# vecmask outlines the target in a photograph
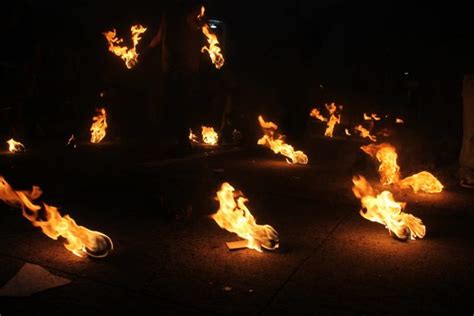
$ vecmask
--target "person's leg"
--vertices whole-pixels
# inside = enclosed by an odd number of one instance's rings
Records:
[[[460,161],[461,185],[474,188],[474,75],[467,75],[464,77],[463,88],[463,140]]]

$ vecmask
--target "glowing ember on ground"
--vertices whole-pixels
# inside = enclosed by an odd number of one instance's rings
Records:
[[[107,256],[113,249],[113,244],[110,238],[104,234],[99,232],[89,230],[82,226],[77,225],[69,215],[61,216],[57,208],[43,203],[43,208],[33,203],[42,193],[41,189],[34,185],[31,191],[15,191],[6,181],[3,177],[0,177],[0,199],[10,206],[21,208],[24,217],[28,219],[35,227],[39,227],[50,238],[56,240],[60,237],[65,239],[64,247],[79,257],[89,256],[99,258]]]
[[[217,193],[217,199],[219,202],[219,210],[211,216],[221,228],[225,229],[230,232],[235,233],[240,237],[248,241],[247,247],[261,252],[263,248],[273,250],[279,248],[279,241],[278,234],[275,229],[268,225],[258,225],[255,219],[244,203],[248,201],[241,192],[235,190],[229,183],[225,182]]]
[[[25,147],[22,143],[15,141],[12,137],[11,139],[7,141],[7,143],[9,146],[9,152],[16,153],[14,152],[18,152],[25,151]]]
[[[140,40],[142,35],[147,29],[141,25],[134,25],[131,27],[131,31],[133,47],[129,48],[125,46],[119,45],[123,42],[123,38],[116,38],[116,30],[114,29],[110,31],[102,33],[108,41],[108,47],[109,51],[124,60],[126,66],[129,70],[137,63],[139,55],[136,50],[136,47]]]
[[[202,126],[202,138],[204,143],[210,145],[217,145],[218,141],[218,134],[215,132],[213,127],[210,127]]]
[[[216,69],[221,69],[224,64],[225,60],[221,51],[220,45],[216,35],[211,30],[209,24],[205,23],[202,27],[202,32],[206,37],[209,46],[202,46],[201,52],[203,53],[207,51],[213,64],[215,65]],[[202,5],[200,14],[196,17],[200,20],[204,17],[205,13],[205,9]]]
[[[91,133],[91,142],[93,143],[97,143],[101,142],[106,135],[106,130],[108,126],[107,123],[106,116],[106,112],[104,108],[101,108],[97,110],[97,115],[93,117],[93,123],[90,129]]]
[[[395,234],[396,237],[402,240],[419,238],[423,238],[426,233],[426,228],[420,219],[412,215],[403,212],[407,203],[395,202],[392,192],[386,191],[378,193],[373,189],[369,182],[362,176],[353,177],[353,192],[356,197],[361,200],[362,208],[360,211],[361,216],[370,221],[379,223],[385,226],[391,234]]]
[[[366,129],[361,125],[357,125],[354,129],[355,131],[359,132],[360,136],[363,138],[367,138],[373,142],[376,142],[377,140],[376,136],[370,134],[370,131]]]
[[[345,133],[347,136],[351,136],[352,135],[346,127],[345,132]]]
[[[402,188],[406,188],[411,187],[415,193],[421,191],[429,193],[438,193],[442,191],[444,187],[438,179],[430,173],[426,171],[421,172],[403,179],[400,179],[400,168],[398,165],[397,160],[398,156],[395,147],[386,143],[376,145],[372,144],[360,147],[364,152],[375,158],[381,163],[378,170],[380,175],[380,180],[383,185],[395,184]]]
[[[310,116],[324,122],[327,122],[327,127],[324,135],[328,137],[333,137],[334,128],[336,124],[340,124],[341,120],[341,115],[336,114],[337,109],[342,110],[343,106],[336,106],[334,102],[330,104],[326,104],[325,107],[328,112],[329,118],[329,119],[325,118],[320,112],[317,108],[313,108],[310,113]]]
[[[268,147],[276,154],[281,154],[285,156],[288,163],[291,164],[299,163],[300,164],[308,164],[308,159],[305,153],[301,151],[295,151],[291,145],[285,143],[284,139],[284,135],[277,134],[276,131],[278,128],[278,126],[272,122],[266,122],[261,115],[258,118],[259,123],[262,128],[265,134],[258,140],[257,144]]]

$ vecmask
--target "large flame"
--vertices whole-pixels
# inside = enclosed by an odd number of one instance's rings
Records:
[[[11,139],[7,141],[7,143],[9,146],[9,152],[13,152],[12,153],[16,152],[25,151],[25,147],[22,143],[15,141],[12,137]]]
[[[285,156],[288,163],[291,164],[299,163],[300,164],[308,164],[308,158],[304,152],[300,151],[295,151],[291,145],[285,143],[283,135],[275,134],[278,127],[275,123],[271,122],[266,122],[260,114],[258,120],[260,125],[264,131],[264,135],[258,140],[257,144],[265,146],[271,149],[276,154],[280,153]]]
[[[203,53],[207,51],[213,64],[214,64],[217,69],[221,69],[225,61],[223,55],[221,51],[220,45],[216,35],[211,30],[209,24],[205,23],[202,27],[202,32],[206,37],[209,46],[202,46],[201,52]],[[202,5],[200,13],[197,17],[200,21],[204,17],[205,13],[205,9]]]
[[[400,178],[400,168],[398,165],[397,160],[398,156],[395,149],[392,145],[385,143],[380,144],[371,144],[360,147],[363,151],[380,162],[380,165],[378,170],[380,175],[380,180],[383,185],[387,185],[397,183]]]
[[[93,143],[97,143],[101,142],[106,135],[106,130],[108,126],[107,123],[106,116],[106,112],[104,108],[101,108],[97,110],[97,115],[93,117],[93,123],[90,129],[91,133],[91,142]]]
[[[354,129],[355,131],[359,132],[361,137],[363,138],[367,138],[373,142],[376,142],[377,140],[376,136],[370,134],[370,131],[366,129],[361,125],[357,125]]]
[[[41,189],[34,185],[31,191],[15,191],[6,181],[3,177],[0,177],[0,199],[11,206],[18,207],[22,209],[23,216],[29,220],[35,227],[39,227],[47,236],[55,240],[61,237],[65,239],[64,247],[79,257],[91,256],[99,258],[107,256],[113,249],[113,244],[110,238],[104,234],[96,231],[92,231],[82,226],[77,225],[76,223],[69,215],[61,216],[57,208],[43,203],[43,208],[32,201],[36,200],[42,193]]]
[[[398,165],[397,160],[398,156],[395,147],[387,143],[383,143],[378,145],[372,144],[360,147],[363,151],[380,162],[379,171],[381,183],[384,185],[395,184],[402,188],[411,187],[415,193],[421,191],[429,193],[438,193],[442,191],[444,187],[436,177],[427,171],[423,171],[400,180],[400,168]]]
[[[273,250],[279,247],[279,241],[278,234],[275,229],[268,225],[258,225],[255,219],[245,204],[248,200],[244,197],[242,193],[235,190],[229,183],[226,182],[221,185],[221,189],[217,193],[217,199],[219,202],[219,210],[211,216],[220,227],[229,231],[248,241],[247,247],[261,252],[263,248]]]
[[[423,238],[426,233],[426,228],[420,219],[410,214],[404,213],[405,203],[395,201],[392,193],[388,191],[384,191],[378,194],[367,181],[363,176],[353,177],[353,185],[352,189],[355,196],[361,200],[362,208],[360,211],[361,216],[370,221],[379,223],[383,225],[388,229],[390,233],[394,234],[400,239],[405,240],[409,238],[413,239],[418,238]]]
[[[124,60],[126,66],[129,70],[137,63],[139,55],[136,50],[136,47],[140,40],[142,35],[147,29],[141,25],[134,25],[131,27],[131,31],[133,47],[129,48],[125,46],[119,45],[123,42],[123,38],[116,38],[116,30],[114,29],[110,31],[102,33],[108,41],[108,47],[109,51]]]
[[[333,137],[333,134],[335,125],[340,123],[341,121],[341,115],[336,114],[336,110],[338,109],[334,102],[330,104],[326,104],[325,107],[328,112],[329,118],[329,119],[323,116],[317,108],[313,108],[310,113],[310,116],[315,118],[323,122],[327,122],[327,127],[324,135],[328,137]],[[340,109],[342,109],[342,106],[339,106],[339,110]]]
[[[218,142],[218,136],[217,132],[215,132],[213,127],[210,127],[202,126],[202,138],[204,143],[210,145],[216,145]]]

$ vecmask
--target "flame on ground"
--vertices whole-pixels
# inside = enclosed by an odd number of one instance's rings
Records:
[[[193,132],[191,128],[189,130],[189,134],[188,139],[189,137],[190,142],[194,143],[198,143],[198,139],[196,135]]]
[[[215,65],[216,69],[221,69],[224,64],[225,60],[221,51],[220,45],[216,35],[211,30],[209,24],[205,23],[202,27],[202,32],[206,37],[209,46],[202,46],[201,52],[203,53],[207,51],[210,57],[213,64]],[[205,14],[205,9],[202,5],[200,14],[197,16],[198,20],[202,19]]]
[[[219,208],[217,212],[211,216],[221,228],[225,229],[230,232],[235,233],[240,237],[248,241],[247,247],[261,252],[263,248],[273,250],[279,248],[279,241],[278,234],[275,229],[268,225],[258,225],[255,219],[244,203],[248,201],[241,192],[235,190],[229,183],[225,182],[217,193],[217,199],[219,202]]]
[[[7,143],[9,146],[9,152],[16,153],[14,152],[18,152],[25,151],[25,147],[22,143],[15,141],[12,137],[11,139],[7,141]]]
[[[202,138],[204,143],[210,145],[217,145],[218,141],[218,136],[217,132],[215,132],[213,127],[210,127],[202,126]]]
[[[363,176],[357,176],[352,179],[354,185],[352,189],[355,196],[361,200],[362,208],[360,211],[361,216],[370,221],[379,223],[385,226],[391,234],[395,234],[396,237],[402,240],[419,238],[423,238],[426,233],[426,228],[420,219],[410,214],[402,212],[407,204],[395,201],[392,193],[388,191],[384,191],[378,194],[367,181]]]
[[[288,158],[285,160],[290,164],[296,164],[294,163],[304,164],[308,164],[308,158],[304,152],[300,151],[295,151],[291,145],[285,143],[284,136],[275,133],[278,127],[275,123],[271,122],[266,122],[260,114],[258,120],[260,125],[264,131],[264,135],[258,140],[257,144],[268,147],[276,154],[281,154]]]
[[[400,187],[404,188],[407,187],[411,187],[416,194],[419,191],[430,193],[441,193],[444,187],[441,183],[435,176],[430,173],[426,171],[421,172],[403,179],[398,183]]]
[[[359,132],[360,136],[363,138],[367,138],[373,142],[376,142],[377,140],[376,136],[370,134],[370,131],[366,129],[361,125],[357,125],[354,129],[355,131]]]
[[[101,108],[97,110],[97,115],[93,117],[93,123],[90,129],[91,133],[91,142],[93,143],[97,143],[101,142],[106,135],[106,130],[108,126],[107,123],[106,116],[106,112],[104,108]]]
[[[375,113],[371,113],[370,115],[368,115],[365,113],[363,113],[364,120],[373,120],[378,121],[382,119]]]
[[[131,28],[131,34],[133,46],[134,47],[130,48],[119,45],[123,42],[123,38],[116,38],[116,30],[114,29],[110,31],[102,33],[108,41],[108,47],[109,51],[124,60],[126,66],[129,70],[137,63],[139,55],[136,50],[136,47],[140,40],[142,35],[147,29],[141,25],[133,25]]]
[[[15,191],[6,181],[3,177],[0,177],[0,199],[10,206],[21,208],[24,217],[28,219],[35,227],[39,227],[50,238],[56,240],[60,237],[65,239],[64,247],[79,257],[89,256],[99,258],[107,256],[113,249],[113,244],[110,238],[104,234],[96,231],[92,231],[82,226],[77,225],[76,223],[69,215],[61,216],[57,208],[43,203],[43,208],[32,201],[36,200],[42,193],[41,189],[34,185],[31,191]]]

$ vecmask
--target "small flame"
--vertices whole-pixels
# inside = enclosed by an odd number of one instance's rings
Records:
[[[396,123],[399,124],[404,124],[404,120],[401,118],[396,118]]]
[[[16,152],[25,151],[25,147],[22,143],[15,141],[12,137],[11,139],[7,141],[7,143],[9,146],[9,152],[15,153]]]
[[[399,183],[400,187],[404,188],[405,187],[411,187],[416,194],[419,191],[430,193],[441,193],[444,187],[441,183],[435,176],[430,173],[426,171],[421,172],[403,179]]]
[[[328,120],[323,116],[322,116],[320,112],[317,108],[313,108],[311,111],[310,116],[315,118],[321,121],[325,122]]]
[[[351,136],[352,135],[346,127],[345,132],[345,133],[347,136]]]
[[[221,228],[228,230],[230,232],[235,233],[240,237],[248,241],[247,247],[262,252],[262,248],[273,250],[279,248],[279,241],[278,234],[275,229],[268,225],[258,225],[255,219],[244,203],[249,201],[244,197],[242,193],[237,191],[228,183],[224,182],[221,186],[221,188],[217,193],[217,199],[219,202],[219,210],[211,216]]]
[[[375,113],[371,113],[370,115],[368,115],[365,113],[363,114],[364,120],[371,120],[378,121],[382,119]]]
[[[198,141],[197,137],[193,132],[191,128],[189,130],[189,137],[188,135],[189,140],[193,143],[198,143]]]
[[[366,153],[372,157],[376,159],[381,163],[378,170],[380,175],[382,185],[386,185],[393,184],[398,182],[400,178],[400,168],[398,165],[397,160],[398,156],[395,147],[387,143],[377,144],[371,144],[366,146],[362,146],[361,149]]]
[[[215,132],[213,127],[210,127],[202,126],[202,138],[204,143],[210,145],[216,145],[218,141],[218,134]]]
[[[275,133],[278,128],[278,126],[272,122],[266,122],[260,114],[258,120],[260,125],[264,131],[264,135],[258,140],[257,144],[265,146],[271,149],[276,154],[280,153],[285,156],[288,163],[291,164],[299,163],[300,164],[308,164],[308,158],[304,152],[300,151],[295,151],[291,145],[285,143],[284,136],[279,134],[275,135]],[[277,139],[273,139],[276,135]]]
[[[106,112],[104,108],[101,108],[97,110],[97,115],[93,117],[93,123],[90,129],[91,133],[91,142],[93,143],[97,143],[101,142],[106,135],[106,130],[108,126],[107,123],[106,116]]]
[[[133,25],[131,28],[133,47],[128,49],[128,47],[119,45],[123,42],[123,38],[116,38],[116,30],[114,29],[110,31],[102,33],[108,41],[108,47],[109,51],[124,60],[126,66],[129,70],[137,63],[139,55],[136,50],[136,47],[140,40],[142,35],[147,29],[141,25]]]
[[[357,125],[354,129],[354,130],[359,132],[361,137],[363,138],[367,138],[373,142],[376,142],[377,140],[376,136],[370,134],[370,131],[366,129],[361,125]]]
[[[402,212],[407,204],[395,201],[392,193],[388,191],[384,191],[379,194],[375,191],[367,180],[361,176],[357,176],[352,179],[354,185],[352,189],[355,196],[361,200],[362,208],[360,211],[361,216],[370,221],[379,223],[385,226],[390,232],[394,234],[400,239],[405,240],[409,238],[413,240],[416,238],[423,238],[426,233],[426,228],[420,219],[410,214]]]
[[[225,60],[221,51],[220,45],[216,35],[211,30],[209,25],[206,22],[202,27],[202,32],[206,37],[209,46],[202,46],[201,52],[203,53],[207,51],[210,57],[213,64],[215,65],[216,69],[221,69],[224,64]],[[201,20],[205,14],[205,9],[202,5],[200,13],[197,17],[198,20]]]
[[[340,123],[341,121],[341,116],[340,114],[338,115],[335,113],[338,108],[335,104],[336,103],[331,103],[330,105],[326,104],[325,107],[328,112],[329,116],[329,119],[325,118],[320,112],[317,108],[313,108],[310,113],[310,116],[324,122],[327,122],[327,127],[324,135],[328,137],[333,137],[333,134],[335,125]],[[342,110],[343,106],[339,106],[339,109]]]
[[[29,220],[35,227],[40,227],[43,233],[52,239],[57,240],[60,236],[66,240],[64,246],[75,255],[81,257],[90,256],[99,258],[107,256],[113,249],[113,244],[110,238],[104,234],[96,231],[92,231],[82,226],[77,225],[76,223],[69,215],[61,216],[57,208],[43,203],[43,208],[32,202],[41,196],[42,192],[39,187],[33,186],[32,191],[15,191],[7,182],[3,177],[0,177],[0,199],[10,206],[18,207],[22,209],[23,216]]]
[[[364,152],[375,158],[381,163],[379,167],[380,180],[383,185],[395,184],[402,188],[406,188],[411,187],[415,193],[422,191],[428,193],[441,193],[444,187],[436,177],[430,173],[426,171],[421,172],[403,179],[400,179],[400,168],[398,165],[397,160],[398,156],[395,147],[386,143],[376,145],[372,144],[360,147]]]

